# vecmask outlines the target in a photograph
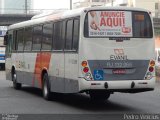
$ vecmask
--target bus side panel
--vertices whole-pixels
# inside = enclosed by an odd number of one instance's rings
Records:
[[[24,83],[28,85],[35,86],[33,87],[38,87],[39,89],[39,85],[37,80],[34,80],[35,75],[34,70],[35,72],[35,67],[36,61],[37,53],[24,53],[24,65],[25,63],[24,70],[24,74],[23,72],[24,76]]]
[[[78,54],[76,53],[65,53],[65,92],[68,93],[75,93],[79,92],[79,88],[78,75],[78,62],[79,64],[78,58]]]
[[[64,53],[52,53],[52,54],[49,67],[49,74],[50,78],[51,90],[53,92],[57,92],[64,93],[65,91],[64,71]]]

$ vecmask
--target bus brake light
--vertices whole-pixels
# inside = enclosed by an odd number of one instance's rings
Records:
[[[149,71],[152,72],[154,71],[154,68],[153,67],[149,67]]]
[[[87,73],[89,70],[88,66],[87,68],[86,66],[83,70],[84,73]]]

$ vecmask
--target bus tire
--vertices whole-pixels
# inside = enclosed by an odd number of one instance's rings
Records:
[[[50,89],[49,78],[47,73],[46,72],[43,76],[43,84],[42,88],[43,94],[43,98],[46,100],[51,100],[51,93]]]
[[[110,92],[104,91],[90,91],[89,94],[92,101],[103,101],[108,100],[110,96]]]
[[[13,87],[14,89],[19,90],[21,89],[22,85],[21,83],[17,83],[17,76],[15,71],[13,71],[12,75]]]

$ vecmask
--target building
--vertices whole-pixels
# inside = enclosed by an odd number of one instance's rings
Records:
[[[73,8],[88,7],[88,6],[94,7],[94,6],[105,6],[106,3],[106,1],[108,1],[108,0],[80,0],[74,3],[73,3]],[[109,1],[110,1],[110,0]]]
[[[143,8],[149,10],[151,12],[152,12],[153,17],[160,17],[160,0],[115,0],[112,4],[114,6],[123,6],[134,7]],[[111,1],[110,2],[105,5],[107,6],[111,6]]]
[[[1,11],[0,9],[0,14],[24,14],[29,13],[32,8],[33,10],[32,0],[0,0],[0,5]]]
[[[160,0],[80,0],[78,1],[73,4],[73,8],[87,7],[90,6],[122,6],[135,7],[147,9],[151,12],[152,12],[153,17],[160,17]]]

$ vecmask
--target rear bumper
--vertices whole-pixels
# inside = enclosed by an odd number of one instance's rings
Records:
[[[87,81],[83,79],[79,80],[79,85],[80,91],[84,91],[99,90],[105,90],[113,92],[118,92],[135,93],[149,91],[154,90],[155,85],[156,81],[155,83],[155,77],[154,77],[150,80],[126,80],[122,81],[124,80],[118,81]]]

